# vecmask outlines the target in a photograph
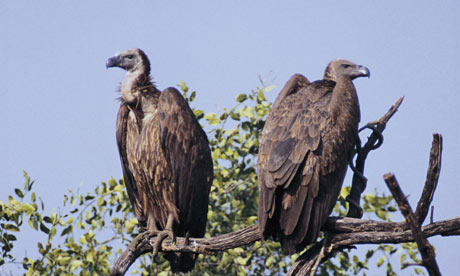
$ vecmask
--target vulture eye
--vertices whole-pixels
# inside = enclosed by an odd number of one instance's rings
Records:
[[[127,55],[126,58],[130,60],[131,60],[135,57],[132,55]]]
[[[346,69],[351,67],[351,65],[347,64],[342,64],[342,67]]]

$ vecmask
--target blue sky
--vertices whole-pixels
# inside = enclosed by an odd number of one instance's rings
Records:
[[[388,192],[381,175],[393,171],[414,207],[424,184],[432,133],[439,132],[445,137],[441,178],[433,203],[435,207],[435,221],[460,215],[457,165],[460,160],[459,130],[460,74],[460,1],[229,1],[7,1],[0,6],[0,70],[2,105],[0,112],[3,128],[0,138],[0,172],[2,176],[2,192],[0,199],[5,201],[14,188],[23,184],[23,169],[36,181],[36,190],[51,207],[59,205],[67,189],[89,191],[110,177],[121,178],[121,171],[115,141],[115,122],[118,106],[116,89],[124,74],[121,70],[105,70],[105,60],[116,52],[135,47],[143,48],[151,60],[153,77],[160,89],[176,85],[182,80],[198,93],[194,106],[211,113],[231,106],[237,94],[249,91],[259,84],[259,76],[269,85],[275,86],[268,96],[272,101],[291,74],[302,73],[312,80],[321,78],[326,64],[334,58],[342,57],[367,66],[371,71],[371,78],[355,80],[361,104],[362,124],[378,118],[402,95],[406,100],[387,128],[383,147],[370,155],[365,172],[369,180],[368,191]],[[460,238],[431,238],[436,247],[441,271],[446,275],[452,275],[460,269],[457,252],[460,247]]]

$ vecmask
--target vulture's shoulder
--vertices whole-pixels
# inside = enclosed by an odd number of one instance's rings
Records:
[[[171,112],[177,112],[184,109],[188,110],[190,109],[188,104],[184,98],[178,90],[172,87],[170,87],[161,92],[159,99],[159,109],[164,112],[170,111]]]
[[[185,99],[177,89],[170,87],[161,92],[159,99],[158,109],[157,109],[160,127],[160,134],[164,135],[173,135],[177,137],[173,139],[185,140],[193,139],[201,139],[206,136],[198,122],[193,112]],[[159,137],[164,140],[165,136]]]
[[[276,109],[284,99],[290,95],[294,94],[296,93],[310,84],[309,80],[304,76],[301,74],[293,74],[289,79],[278,95],[273,105],[272,109]]]
[[[206,134],[203,130],[189,105],[182,95],[177,89],[170,87],[161,92],[159,99],[157,112],[159,128],[160,142],[164,150],[170,152],[174,149],[179,150],[173,154],[175,154],[179,157],[181,151],[190,152],[191,148],[197,145],[197,149],[208,152],[209,150],[208,142]],[[187,156],[183,156],[183,158],[190,158]]]

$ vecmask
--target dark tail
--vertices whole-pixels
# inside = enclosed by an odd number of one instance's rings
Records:
[[[197,255],[192,253],[179,253],[169,252],[171,253],[167,253],[163,256],[170,262],[171,270],[174,273],[184,272],[183,273],[191,271],[194,267]]]

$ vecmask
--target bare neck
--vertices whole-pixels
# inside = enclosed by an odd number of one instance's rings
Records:
[[[144,86],[146,87],[151,85],[151,83],[148,75],[145,71],[145,69],[140,69],[135,71],[128,71],[121,85],[120,89],[122,96],[123,100],[129,103],[133,103],[138,102],[141,91]]]

